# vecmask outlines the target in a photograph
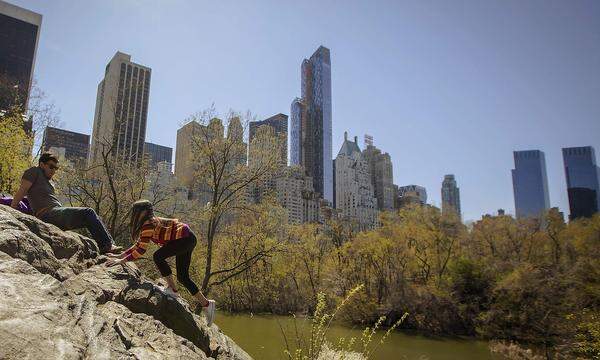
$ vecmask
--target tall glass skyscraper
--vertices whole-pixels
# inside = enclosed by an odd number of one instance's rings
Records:
[[[537,150],[531,150],[527,151],[513,151],[515,169],[512,170],[513,188],[516,218],[533,217],[539,217],[550,208],[545,156],[544,152]]]
[[[331,73],[330,50],[321,45],[309,59],[303,60],[301,68],[301,99],[297,99],[292,103],[290,125],[290,163],[294,165],[298,164],[303,166],[308,175],[313,178],[315,191],[321,194],[328,201],[333,202],[333,174],[332,151],[332,115],[331,92]]]
[[[6,87],[0,95],[0,109],[5,110],[11,105],[20,105],[22,110],[26,110],[31,86],[42,19],[42,15],[0,0],[0,86]],[[13,104],[16,96],[18,96],[18,102]]]
[[[600,186],[599,182],[600,176],[600,169],[596,164],[595,152],[594,148],[590,146],[584,147],[562,148],[570,210],[570,219],[575,219],[581,217],[589,217],[600,210]]]
[[[442,202],[442,212],[447,213],[451,211],[456,213],[460,219],[461,218],[461,214],[460,191],[455,180],[455,176],[451,174],[445,175],[442,184],[441,192]]]

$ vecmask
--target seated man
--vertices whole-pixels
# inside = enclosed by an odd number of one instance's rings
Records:
[[[27,194],[34,216],[43,221],[55,225],[63,230],[70,230],[86,227],[97,243],[101,253],[108,253],[117,252],[122,249],[113,245],[113,240],[103,224],[93,209],[82,207],[63,207],[55,195],[55,188],[51,180],[58,168],[58,159],[50,153],[43,153],[40,158],[38,167],[32,167],[24,172],[19,189],[12,200],[11,207],[18,208],[21,200]]]

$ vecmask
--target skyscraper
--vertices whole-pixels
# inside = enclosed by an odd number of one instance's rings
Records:
[[[242,142],[243,142],[243,138],[244,132],[243,126],[239,117],[235,116],[229,120],[229,122],[227,128],[227,138],[233,141]]]
[[[368,163],[371,180],[379,210],[390,210],[394,208],[393,167],[389,153],[382,153],[382,151],[373,145],[373,139],[370,135],[365,135],[365,148],[362,153],[365,160]]]
[[[446,212],[453,211],[461,218],[461,214],[460,193],[454,175],[450,174],[451,175],[445,175],[443,181],[441,190],[442,202],[442,213]]]
[[[241,121],[239,117],[235,116],[230,119],[227,128],[227,137],[232,143],[236,144],[233,149],[235,151],[235,155],[232,164],[234,166],[241,164],[242,165],[247,165],[247,145],[244,141],[244,129],[242,125]]]
[[[79,133],[47,126],[44,131],[42,143],[42,147],[44,151],[50,151],[60,156],[73,163],[75,167],[85,166],[88,156],[90,135]]]
[[[201,124],[195,121],[191,121],[186,124],[177,130],[176,143],[175,168],[175,175],[178,180],[189,189],[192,185],[195,168],[193,164],[193,136],[200,133]]]
[[[5,110],[18,98],[16,105],[20,106],[26,111],[33,75],[36,55],[42,19],[42,15],[19,7],[0,0],[0,86],[0,110]]]
[[[144,142],[144,153],[148,156],[150,163],[151,167],[156,167],[160,163],[168,163],[171,167],[173,162],[172,155],[173,149],[169,147],[147,142]]]
[[[315,190],[322,195],[324,199],[333,202],[333,175],[332,152],[332,115],[331,92],[331,73],[330,50],[321,45],[309,59],[304,59],[301,68],[301,90],[302,98],[294,100],[291,109],[291,119],[290,156],[292,165],[298,164],[303,166],[308,175],[314,179]]]
[[[377,218],[377,201],[374,194],[368,163],[364,159],[362,154],[358,146],[356,136],[353,142],[348,140],[346,131],[342,146],[334,162],[334,176],[335,180],[334,195],[334,206],[344,218],[351,220],[357,223],[360,229],[370,228],[375,225]]]
[[[570,210],[570,214],[569,218],[572,220],[581,217],[589,217],[600,210],[600,186],[599,182],[600,174],[600,170],[596,163],[595,152],[594,148],[590,146],[584,147],[562,148]]]
[[[259,127],[264,126],[270,126],[273,130],[274,136],[279,140],[277,145],[281,151],[279,158],[281,164],[286,165],[287,163],[287,154],[288,116],[280,113],[261,121],[251,121],[249,124],[249,153],[251,154],[253,151],[252,147],[256,145],[253,142],[255,135]]]
[[[290,118],[288,142],[290,166],[296,165],[301,166],[303,163],[303,136],[307,134],[302,132],[303,125],[302,127],[303,122],[306,122],[306,107],[302,98],[295,98],[291,105]]]
[[[112,149],[111,156],[118,156],[123,160],[138,162],[142,160],[146,131],[149,94],[151,75],[151,69],[145,66],[131,62],[131,56],[118,51],[106,66],[103,80],[99,83],[98,88],[94,121],[90,159],[91,163],[98,163],[102,157],[102,153]]]
[[[539,217],[550,208],[545,158],[544,152],[537,150],[531,150],[527,151],[513,151],[515,168],[512,171],[513,187],[516,217],[518,218],[531,217]]]
[[[194,146],[194,141],[211,141],[216,138],[224,138],[224,127],[222,121],[217,118],[213,118],[205,126],[195,121],[191,121],[183,126],[177,131],[175,164],[175,176],[181,184],[187,187],[192,195],[206,191],[206,189],[195,189],[195,173],[198,169],[195,161]],[[239,139],[239,128],[235,125],[227,131],[229,136],[233,136]]]

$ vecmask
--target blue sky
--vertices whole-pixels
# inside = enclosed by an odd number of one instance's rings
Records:
[[[132,60],[153,68],[146,140],[175,148],[176,128],[189,115],[214,103],[221,113],[229,109],[252,110],[260,119],[280,112],[288,114],[292,99],[300,94],[300,62],[322,44],[332,50],[333,153],[337,155],[345,131],[361,140],[365,133],[373,135],[376,146],[391,154],[396,185],[418,184],[427,187],[430,203],[440,204],[440,189],[444,174],[454,173],[459,184],[464,220],[476,219],[501,207],[514,213],[511,173],[513,150],[540,149],[546,153],[551,203],[569,214],[560,147],[593,145],[600,152],[600,6],[599,0],[539,0],[291,1],[73,0],[8,0],[13,3],[44,15],[35,71],[39,85],[59,107],[64,128],[91,134],[97,86],[111,57],[118,50],[132,55]]]

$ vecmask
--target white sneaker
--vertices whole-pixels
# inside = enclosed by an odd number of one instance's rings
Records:
[[[215,317],[216,307],[216,301],[214,300],[208,300],[209,302],[208,306],[206,308],[206,314],[208,326],[211,326],[213,322]]]

